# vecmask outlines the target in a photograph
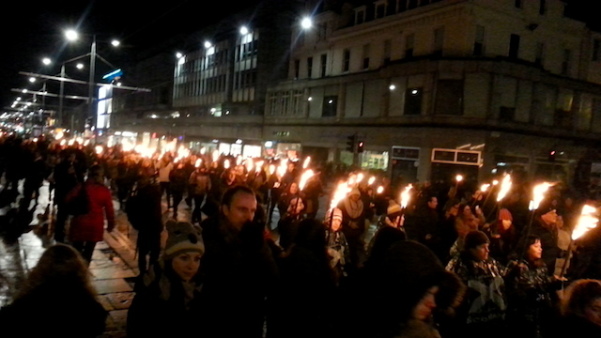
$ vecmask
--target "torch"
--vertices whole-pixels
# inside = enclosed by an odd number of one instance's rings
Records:
[[[396,226],[397,228],[401,226],[402,226],[402,219],[404,216],[404,212],[409,202],[411,197],[410,192],[412,190],[413,186],[410,184],[404,188],[400,195],[401,215],[397,217],[397,220],[395,220]]]
[[[502,180],[501,181],[499,190],[497,194],[496,202],[493,208],[490,213],[486,219],[488,220],[492,214],[499,210],[499,203],[505,198],[507,194],[510,190],[512,185],[511,177],[509,174],[505,174]]]
[[[560,277],[563,277],[566,271],[569,262],[571,258],[573,242],[582,236],[591,229],[595,228],[599,222],[597,210],[595,207],[585,204],[582,208],[582,210],[578,221],[570,236],[570,240],[567,251],[567,257],[566,257],[561,270]]]
[[[344,198],[345,198],[348,193],[351,189],[346,181],[340,181],[334,191],[330,204],[330,224],[327,226],[331,227],[331,223],[333,218],[334,212],[334,211],[337,207],[339,202]]]
[[[548,182],[544,182],[534,186],[532,194],[532,199],[529,204],[529,209],[531,213],[529,221],[526,228],[525,236],[523,237],[524,241],[526,240],[529,235],[532,224],[534,217],[535,212],[544,198],[547,191],[553,184]],[[525,253],[526,247],[523,248],[522,257]]]

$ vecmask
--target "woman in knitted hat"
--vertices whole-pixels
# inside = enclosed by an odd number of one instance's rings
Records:
[[[517,249],[523,256],[513,260],[509,261],[505,278],[507,290],[508,302],[507,318],[510,327],[518,329],[529,336],[536,337],[541,335],[546,337],[550,334],[549,325],[553,319],[555,300],[553,296],[557,290],[561,289],[564,278],[559,276],[550,274],[546,265],[542,258],[542,245],[539,237],[530,235],[524,240],[523,248]]]
[[[504,270],[500,263],[493,258],[489,256],[489,238],[484,232],[476,230],[466,233],[463,248],[459,255],[452,258],[447,265],[446,270],[457,274],[467,286],[466,296],[460,307],[457,330],[464,333],[463,337],[481,337],[484,329],[488,337],[505,337],[505,314],[507,306],[506,302],[504,278],[503,274]]]
[[[199,273],[200,261],[205,249],[200,228],[188,222],[178,222],[170,219],[166,224],[168,235],[163,254],[159,262],[149,269],[135,287],[136,294],[128,311],[127,328],[128,337],[170,336],[175,337],[185,336],[198,331],[199,322],[202,318],[201,311],[203,306],[200,295],[202,283]]]
[[[441,262],[431,250],[421,243],[410,240],[401,240],[391,245],[381,258],[380,264],[374,266],[366,280],[365,287],[369,287],[366,306],[371,309],[381,309],[382,311],[369,311],[365,336],[378,337],[417,337],[432,338],[441,336],[437,328],[438,324],[446,321],[442,318],[452,318],[455,309],[461,301],[465,287],[458,277],[454,274],[445,270]]]
[[[515,249],[518,240],[516,228],[513,223],[513,217],[510,211],[505,208],[501,208],[498,213],[497,221],[493,223],[483,231],[487,233],[491,241],[490,246],[490,255],[502,264],[507,264],[509,257]]]

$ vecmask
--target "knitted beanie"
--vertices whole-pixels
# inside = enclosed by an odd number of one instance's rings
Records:
[[[394,317],[401,319],[410,317],[413,309],[431,287],[438,286],[440,290],[436,297],[436,302],[439,310],[446,311],[457,306],[465,288],[463,284],[456,275],[445,270],[441,262],[429,248],[418,242],[409,240],[395,242],[387,251],[377,272],[380,288],[377,292],[380,296],[380,301],[395,305]]]
[[[472,231],[470,231],[466,236],[464,242],[464,249],[471,249],[483,244],[490,243],[490,241],[488,237],[484,232],[476,230]]]
[[[511,212],[507,209],[505,208],[503,208],[499,210],[498,220],[513,220]]]
[[[333,208],[333,209],[328,210],[325,216],[325,223],[329,224],[333,218],[334,219],[342,220],[343,217],[341,209],[337,208]]]
[[[199,252],[201,255],[204,254],[205,248],[201,233],[201,228],[188,222],[170,220],[166,222],[166,227],[168,235],[164,251],[164,258],[167,260],[173,258],[183,252],[192,251]]]

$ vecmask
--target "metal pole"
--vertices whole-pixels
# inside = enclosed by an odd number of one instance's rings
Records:
[[[94,113],[94,84],[95,86],[94,79],[95,70],[96,48],[96,38],[94,34],[93,41],[91,46],[90,59],[89,81],[88,102],[88,118],[92,120],[90,128],[94,128],[94,120],[95,122]],[[85,127],[85,119],[84,121],[84,129]]]
[[[61,70],[60,75],[61,79],[60,83],[59,100],[59,106],[58,125],[60,127],[62,127],[63,119],[63,106],[64,86],[65,70],[65,66],[64,62],[61,66]]]

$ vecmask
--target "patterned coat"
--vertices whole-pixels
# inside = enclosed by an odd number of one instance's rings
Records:
[[[107,228],[110,232],[115,226],[115,217],[111,191],[104,185],[88,180],[84,185],[88,195],[89,201],[89,211],[87,214],[75,216],[71,219],[70,225],[69,236],[69,241],[87,241],[98,242],[103,240],[105,217],[107,222]],[[81,186],[77,186],[67,194],[66,201],[70,200],[76,197]]]
[[[468,288],[462,308],[465,319],[465,324],[471,324],[504,321],[505,313],[507,307],[503,274],[504,270],[497,260],[492,258],[482,261],[475,261],[467,252],[463,252],[451,259],[447,265],[446,270],[456,273]]]

